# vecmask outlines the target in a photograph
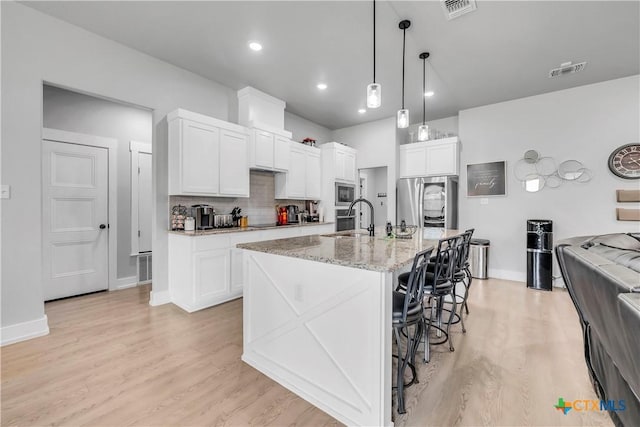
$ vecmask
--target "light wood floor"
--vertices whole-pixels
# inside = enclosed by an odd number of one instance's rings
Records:
[[[70,425],[115,426],[132,425],[278,425],[335,425],[335,420],[240,361],[242,341],[242,301],[238,300],[189,315],[171,304],[158,307],[148,306],[149,286],[92,295],[45,304],[51,332],[48,336],[2,348],[1,425]],[[419,365],[420,383],[407,390],[408,414],[394,420],[399,425],[612,425],[606,414],[569,412],[566,416],[552,407],[560,396],[566,399],[595,399],[584,363],[580,328],[568,295],[561,291],[546,293],[525,290],[522,283],[492,280],[474,282],[466,334],[454,333],[455,352],[450,353],[447,346],[434,347],[431,363]]]

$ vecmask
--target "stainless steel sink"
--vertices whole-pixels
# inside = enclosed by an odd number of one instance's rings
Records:
[[[365,237],[369,237],[367,233],[351,232],[336,232],[338,233],[324,234],[320,236],[325,237],[327,237],[339,239],[342,238],[354,238]]]

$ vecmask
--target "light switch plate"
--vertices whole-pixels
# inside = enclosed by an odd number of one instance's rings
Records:
[[[480,200],[480,204],[483,205],[488,205],[489,203],[489,199],[487,198],[481,198]]]
[[[10,199],[10,185],[1,185],[0,188],[0,199]]]

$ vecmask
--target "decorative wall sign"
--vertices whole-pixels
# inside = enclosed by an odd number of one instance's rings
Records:
[[[472,197],[480,196],[484,197],[489,196],[499,196],[506,195],[506,161],[493,162],[478,164],[471,164],[467,165],[467,196]]]

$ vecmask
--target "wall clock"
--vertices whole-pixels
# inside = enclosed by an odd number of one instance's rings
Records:
[[[609,157],[608,161],[608,165],[611,171],[617,176],[626,179],[640,179],[640,143],[631,143],[619,147],[614,150]]]

